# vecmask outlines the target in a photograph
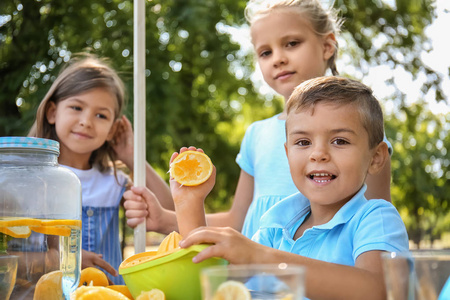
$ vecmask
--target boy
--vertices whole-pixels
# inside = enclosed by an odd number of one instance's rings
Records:
[[[369,88],[359,82],[345,78],[330,76],[308,80],[297,87],[287,102],[286,141],[285,148],[293,181],[300,192],[282,200],[263,215],[259,229],[251,241],[231,228],[202,227],[195,229],[179,243],[181,247],[204,243],[214,244],[197,255],[192,261],[199,262],[210,257],[223,257],[233,264],[280,263],[300,264],[306,267],[306,297],[313,299],[385,299],[386,295],[384,284],[380,253],[384,251],[394,251],[399,252],[408,250],[408,239],[405,227],[395,207],[385,200],[368,200],[363,196],[366,189],[365,181],[367,174],[377,174],[383,167],[388,155],[387,145],[383,140],[383,117],[381,107]],[[197,214],[197,220],[204,220],[203,212],[192,208],[199,206],[211,188],[205,184],[205,194],[197,199],[189,197],[190,205],[184,205],[181,195],[174,196],[178,219],[183,219]],[[195,189],[202,189],[202,184]]]

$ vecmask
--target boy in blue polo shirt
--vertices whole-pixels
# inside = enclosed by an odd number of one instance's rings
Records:
[[[251,240],[231,228],[201,227],[193,230],[180,243],[181,248],[204,243],[214,244],[197,255],[192,261],[199,262],[210,257],[223,257],[233,264],[279,263],[299,264],[306,267],[306,297],[313,299],[382,299],[386,297],[380,253],[384,251],[394,251],[399,252],[408,250],[408,236],[400,215],[392,204],[382,199],[368,201],[364,196],[366,175],[380,172],[388,156],[388,148],[383,139],[383,117],[381,107],[369,88],[362,83],[344,78],[331,76],[312,79],[303,83],[296,88],[287,103],[286,140],[285,147],[293,180],[300,192],[282,200],[263,215],[259,229]],[[203,188],[205,194],[197,199],[190,197],[184,198],[190,203],[186,206],[180,193],[173,194],[178,218],[188,217],[191,221],[196,214],[199,221],[206,222],[202,210],[196,207],[203,207],[203,201],[211,188],[209,183],[194,187],[197,194]],[[172,191],[177,184],[171,179]]]

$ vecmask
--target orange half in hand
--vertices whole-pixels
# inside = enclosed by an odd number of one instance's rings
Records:
[[[212,173],[213,169],[213,165],[209,157],[205,154],[201,152],[197,151],[186,151],[179,154],[173,161],[170,165],[170,173],[171,177],[175,179],[179,184],[186,186],[195,186],[199,185],[208,180]]]

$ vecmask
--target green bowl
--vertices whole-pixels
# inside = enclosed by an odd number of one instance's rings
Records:
[[[151,260],[129,267],[119,268],[119,274],[123,276],[126,285],[135,299],[143,291],[148,291],[154,288],[159,289],[164,292],[167,300],[182,300],[191,299],[196,300],[201,298],[200,271],[206,267],[229,264],[226,260],[219,258],[211,258],[199,263],[193,263],[191,258],[210,245],[195,245],[188,248],[179,250],[166,256]],[[136,256],[142,257],[142,252],[129,258],[125,261],[130,261]]]

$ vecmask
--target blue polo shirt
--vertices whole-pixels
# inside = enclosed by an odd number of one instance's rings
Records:
[[[407,234],[405,226],[395,207],[386,200],[367,200],[364,196],[366,189],[365,185],[360,191],[336,213],[334,217],[327,223],[307,229],[301,237],[296,240],[292,239],[295,233],[310,211],[310,204],[307,198],[300,193],[293,194],[277,203],[262,216],[259,229],[251,239],[261,244],[277,249],[328,262],[354,266],[357,257],[364,252],[376,250],[395,252],[408,251],[409,247]]]

